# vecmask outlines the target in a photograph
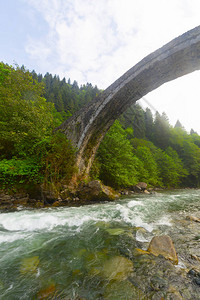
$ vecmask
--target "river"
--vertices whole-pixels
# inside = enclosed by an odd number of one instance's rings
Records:
[[[200,277],[198,273],[200,252],[199,248],[200,230],[200,223],[188,220],[187,215],[200,217],[200,190],[178,190],[167,192],[157,193],[153,195],[133,195],[116,201],[78,207],[65,207],[23,210],[20,206],[16,212],[1,212],[0,217],[0,299],[10,300],[21,299],[71,299],[75,300],[82,299],[154,299],[200,299],[200,285],[198,281]],[[167,234],[172,238],[178,254],[179,262],[177,266],[162,257],[155,257],[144,252],[153,236]]]

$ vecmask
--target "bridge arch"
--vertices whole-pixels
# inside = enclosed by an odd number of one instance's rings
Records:
[[[80,174],[88,175],[94,158],[101,141],[108,130],[116,119],[130,106],[145,95],[167,82],[192,72],[200,69],[200,26],[195,28],[172,40],[161,48],[150,54],[143,59],[129,70],[112,84],[101,94],[66,121],[57,128],[65,133],[67,137],[77,149],[77,164]]]

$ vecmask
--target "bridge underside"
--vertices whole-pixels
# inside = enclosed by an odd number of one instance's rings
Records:
[[[71,140],[73,145],[78,148],[77,157],[77,164],[80,174],[84,175],[88,175],[94,158],[99,145],[105,134],[116,119],[130,106],[142,97],[167,82],[192,72],[200,69],[200,25],[178,37],[146,57],[128,71],[111,85],[99,96],[66,121],[58,128],[66,134],[67,138]]]

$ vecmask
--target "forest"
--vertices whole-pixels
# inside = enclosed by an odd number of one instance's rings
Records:
[[[1,61],[0,66],[0,189],[16,191],[21,189],[28,190],[36,186],[52,186],[59,192],[63,184],[67,184],[76,171],[75,162],[75,156],[76,150],[61,132],[53,132],[61,123],[103,91],[89,83],[79,86],[77,82],[59,78],[48,73],[44,75],[31,72],[24,67],[10,66]],[[200,187],[200,137],[192,128],[189,134],[178,119],[174,127],[169,122],[166,114],[157,112],[153,114],[149,108],[143,109],[139,104],[134,104],[116,121],[107,133],[100,146],[91,171],[91,179],[99,179],[105,184],[117,189],[127,188],[136,185],[140,180],[145,182],[151,187],[172,188],[195,187]]]

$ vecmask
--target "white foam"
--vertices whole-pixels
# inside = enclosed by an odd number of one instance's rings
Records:
[[[151,238],[150,236],[147,240],[147,236],[146,238],[143,233],[139,231],[137,231],[136,234],[136,240],[140,242],[150,242]]]
[[[20,239],[24,239],[24,235],[19,233],[17,233],[10,235],[12,234],[8,234],[2,233],[4,234],[0,234],[0,244],[5,243],[10,243]]]
[[[130,208],[137,206],[144,206],[144,204],[140,201],[133,200],[131,201],[126,205]]]
[[[41,214],[35,213],[35,215],[33,214],[34,213],[25,215],[25,214],[18,213],[19,215],[4,214],[4,216],[0,218],[0,223],[2,227],[9,231],[36,231],[45,229],[47,230],[51,230],[55,227],[59,225],[64,225],[66,222],[66,220],[53,215],[47,214]]]
[[[169,217],[165,216],[162,217],[162,218],[158,220],[155,224],[158,225],[164,225],[171,226],[172,224],[171,223],[171,219]]]
[[[150,233],[153,229],[153,226],[150,224],[148,224],[142,220],[141,216],[140,216],[133,211],[129,208],[125,206],[118,204],[117,203],[116,208],[120,213],[121,219],[127,223],[128,223],[134,226],[138,227],[142,227],[149,231]]]

